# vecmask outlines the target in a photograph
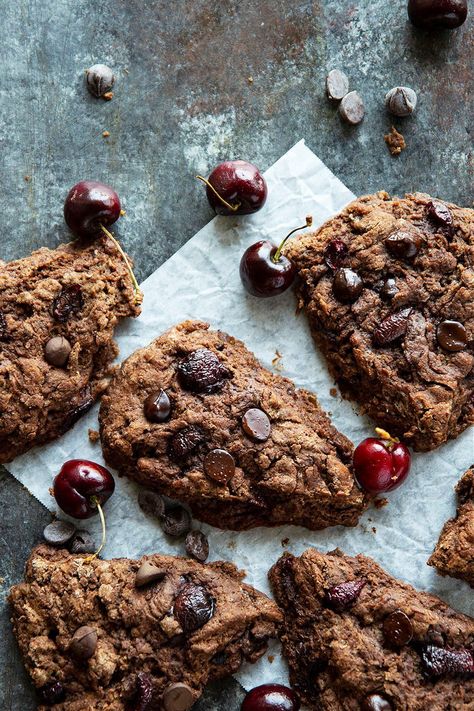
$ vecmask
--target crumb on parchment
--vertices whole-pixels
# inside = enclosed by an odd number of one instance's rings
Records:
[[[99,440],[100,436],[99,432],[95,430],[91,429],[88,430],[88,435],[89,439],[92,443],[96,443]]]

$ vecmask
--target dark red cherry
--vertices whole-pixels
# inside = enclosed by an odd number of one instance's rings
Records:
[[[293,691],[289,688],[279,684],[264,684],[249,691],[244,700],[241,707],[241,711],[298,711],[300,708],[300,703]]]
[[[121,204],[117,193],[109,186],[96,181],[81,181],[74,186],[67,195],[64,205],[64,217],[68,226],[77,238],[94,238],[102,233],[102,226],[109,227],[119,219],[121,211]]]
[[[114,492],[115,482],[110,472],[104,467],[92,461],[75,459],[65,462],[55,478],[53,486],[54,496],[58,505],[66,514],[78,519],[86,519],[98,513],[98,505],[103,505]]]
[[[196,176],[207,184],[206,192],[209,203],[218,215],[242,215],[254,213],[262,208],[267,198],[267,187],[265,179],[256,166],[243,160],[224,161],[213,169],[207,180],[201,176]]]
[[[456,28],[463,24],[467,18],[468,8],[468,4],[467,0],[409,0],[408,5],[408,14],[412,23],[418,27],[428,29],[451,29]]]
[[[406,445],[391,437],[384,430],[376,429],[377,433],[381,434],[380,438],[368,438],[362,441],[354,451],[353,462],[355,477],[362,489],[372,494],[377,494],[390,491],[401,485],[408,475],[411,463],[411,455]]]
[[[255,297],[271,297],[282,293],[290,287],[294,280],[296,273],[296,267],[285,255],[281,255],[276,262],[275,257],[278,248],[268,240],[262,240],[252,245],[244,252],[240,264],[240,278],[246,290]]]

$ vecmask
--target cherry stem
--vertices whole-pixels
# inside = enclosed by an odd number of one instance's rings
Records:
[[[274,263],[278,263],[283,248],[288,239],[296,232],[300,230],[305,229],[312,226],[313,219],[312,216],[306,216],[306,224],[302,226],[296,228],[291,231],[283,240],[279,246],[275,254],[272,259]]]
[[[133,284],[133,287],[136,295],[141,294],[140,290],[139,285],[133,272],[130,262],[128,258],[117,239],[114,236],[114,235],[101,224],[100,226],[102,230],[105,234],[114,244],[120,253],[125,262],[126,265]]]
[[[236,212],[239,208],[241,204],[239,203],[233,205],[225,200],[216,190],[208,180],[201,175],[197,175],[196,178],[202,181],[216,196],[222,203],[226,207],[233,212]]]
[[[102,530],[102,538],[100,546],[94,554],[86,558],[84,562],[88,563],[97,558],[100,553],[104,547],[106,542],[106,529],[105,518],[103,510],[97,497],[93,496],[91,501],[97,508],[101,520]]]
[[[397,438],[392,436],[385,430],[381,428],[375,428],[376,433],[381,439],[386,441],[389,448],[391,448],[396,444],[400,442],[401,441]]]

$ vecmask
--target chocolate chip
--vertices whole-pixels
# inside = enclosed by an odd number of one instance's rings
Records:
[[[338,300],[344,303],[352,303],[356,301],[360,295],[363,289],[363,284],[362,280],[357,273],[350,269],[346,268],[340,268],[335,273],[332,288],[334,294]]]
[[[191,583],[186,583],[181,589],[176,598],[174,604],[174,614],[180,625],[184,633],[191,633],[200,628],[212,618],[215,608],[215,601],[206,588],[202,585]]]
[[[341,239],[335,239],[330,241],[325,251],[324,256],[325,261],[328,267],[335,270],[341,267],[348,252],[348,247]]]
[[[450,211],[444,203],[438,201],[432,200],[427,205],[427,214],[431,221],[443,227],[447,228],[451,228],[453,224],[453,220],[452,215]]]
[[[195,426],[192,425],[177,432],[171,439],[169,446],[169,454],[172,459],[179,462],[195,452],[199,445],[205,441],[205,436],[202,430]]]
[[[86,82],[89,92],[96,97],[99,98],[110,91],[115,81],[115,77],[111,69],[107,65],[101,64],[95,64],[86,70]]]
[[[54,319],[60,322],[66,322],[72,314],[78,313],[83,308],[83,299],[81,287],[76,284],[64,286],[59,295],[53,300],[52,314]]]
[[[422,242],[420,234],[416,232],[412,232],[405,230],[397,230],[388,236],[385,240],[385,245],[390,254],[399,259],[411,259],[419,252]]]
[[[0,313],[0,341],[4,341],[7,340],[8,334],[8,329],[5,316],[3,312],[1,310]]]
[[[46,362],[56,367],[62,367],[67,364],[71,350],[71,346],[68,340],[62,336],[54,336],[46,344],[44,348],[44,354]]]
[[[385,95],[385,105],[389,112],[399,117],[405,117],[411,115],[415,109],[417,104],[417,95],[415,91],[408,87],[394,87]]]
[[[141,489],[138,495],[138,503],[140,507],[145,514],[159,518],[165,513],[165,503],[163,497],[156,492],[145,489]]]
[[[94,403],[94,400],[90,393],[89,387],[86,387],[80,394],[81,399],[78,404],[72,407],[66,414],[61,424],[61,428],[62,432],[66,432],[71,427],[87,412],[88,412]]]
[[[163,531],[168,535],[174,537],[182,537],[190,530],[191,524],[191,518],[189,512],[183,507],[178,505],[174,505],[165,509],[165,513],[160,518],[160,523]]]
[[[387,301],[391,301],[395,297],[398,292],[398,289],[396,285],[396,280],[393,278],[387,278],[383,283],[380,291],[380,295],[383,300]]]
[[[406,645],[412,640],[413,634],[413,627],[410,618],[401,610],[396,610],[384,618],[382,629],[386,644],[392,647],[402,647]]]
[[[340,70],[336,69],[332,69],[328,74],[326,78],[326,87],[327,95],[330,100],[339,101],[349,92],[349,80],[346,74]]]
[[[161,389],[160,391],[149,395],[144,402],[144,413],[146,418],[150,421],[156,423],[162,423],[166,421],[170,418],[171,410],[171,402],[166,392]]]
[[[74,554],[93,553],[96,551],[97,547],[95,542],[92,536],[87,530],[81,529],[76,532],[69,546],[70,552]]]
[[[443,676],[465,676],[470,678],[474,676],[474,657],[472,652],[467,649],[453,649],[444,647],[437,647],[433,645],[427,645],[422,648],[421,657],[423,670],[426,676],[430,678],[437,678]]]
[[[211,451],[205,456],[203,464],[206,475],[210,478],[222,484],[224,484],[231,480],[235,473],[235,461],[232,455],[224,449],[216,449]]]
[[[151,711],[153,699],[153,684],[150,675],[143,672],[138,672],[136,682],[135,692],[131,703],[127,705],[127,711]]]
[[[205,562],[207,560],[209,553],[209,543],[207,537],[200,531],[196,530],[194,531],[190,531],[187,535],[185,543],[186,553],[201,562]]]
[[[150,584],[154,582],[162,581],[166,576],[166,572],[159,568],[149,561],[144,561],[136,573],[135,580],[135,587],[142,587]]]
[[[376,345],[383,346],[390,344],[395,341],[406,333],[409,318],[412,312],[412,308],[407,308],[389,315],[375,328],[373,335],[373,340]]]
[[[332,587],[326,592],[324,600],[327,607],[337,612],[343,612],[352,606],[358,598],[362,590],[366,584],[366,580],[362,579],[354,579],[356,580],[346,581]]]
[[[95,629],[86,625],[87,626],[82,626],[76,630],[69,645],[69,652],[77,661],[84,661],[93,656],[97,645],[97,633]]]
[[[251,438],[259,442],[263,442],[267,440],[270,435],[271,429],[271,424],[269,419],[265,412],[257,408],[250,408],[244,415],[242,419],[242,427],[245,433]]]
[[[187,390],[197,393],[204,393],[208,394],[217,392],[224,386],[225,380],[231,377],[230,372],[225,367],[214,353],[208,349],[202,348],[187,355],[178,365],[178,376],[181,386]]]
[[[56,704],[60,702],[64,699],[65,694],[65,690],[62,684],[58,680],[46,685],[39,690],[39,696],[42,702],[48,705],[52,705]]]
[[[44,527],[43,536],[46,542],[50,545],[60,547],[65,546],[72,539],[76,532],[76,527],[70,522],[60,520],[56,520]]]
[[[451,320],[445,320],[440,322],[437,328],[437,340],[439,345],[445,350],[449,352],[456,352],[464,350],[467,346],[468,340],[467,332],[463,324],[459,322]]]
[[[363,100],[359,93],[355,91],[352,91],[344,96],[339,107],[339,112],[342,119],[347,123],[354,125],[361,123],[365,114],[365,108]]]
[[[193,705],[195,700],[192,689],[187,684],[181,683],[175,683],[170,685],[164,690],[163,697],[163,706],[165,711],[189,711]]]
[[[361,711],[393,711],[393,707],[391,703],[385,698],[378,694],[371,694],[364,698],[361,704]]]

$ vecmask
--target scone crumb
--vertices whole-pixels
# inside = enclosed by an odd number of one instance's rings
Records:
[[[275,352],[275,356],[272,360],[272,364],[276,371],[281,371],[283,367],[281,360],[282,360],[282,355],[277,349]]]
[[[95,430],[91,429],[88,430],[88,435],[89,439],[92,443],[96,443],[99,440],[100,436],[99,432]]]
[[[287,547],[290,541],[290,539],[289,538],[285,538],[281,540],[281,543],[282,547]]]
[[[374,506],[378,509],[380,509],[384,507],[388,504],[388,499],[386,498],[376,498],[374,501]]]
[[[333,387],[334,388],[331,388],[329,392],[331,397],[336,398],[338,393],[337,388]]]
[[[273,655],[268,655],[268,657],[267,657],[269,662],[272,663],[274,662],[275,656]]]
[[[406,142],[403,135],[397,131],[397,129],[392,125],[390,132],[383,137],[392,156],[399,155],[402,151],[406,149]]]
[[[108,130],[104,130],[102,134],[103,137],[106,138],[110,136],[110,132]]]

